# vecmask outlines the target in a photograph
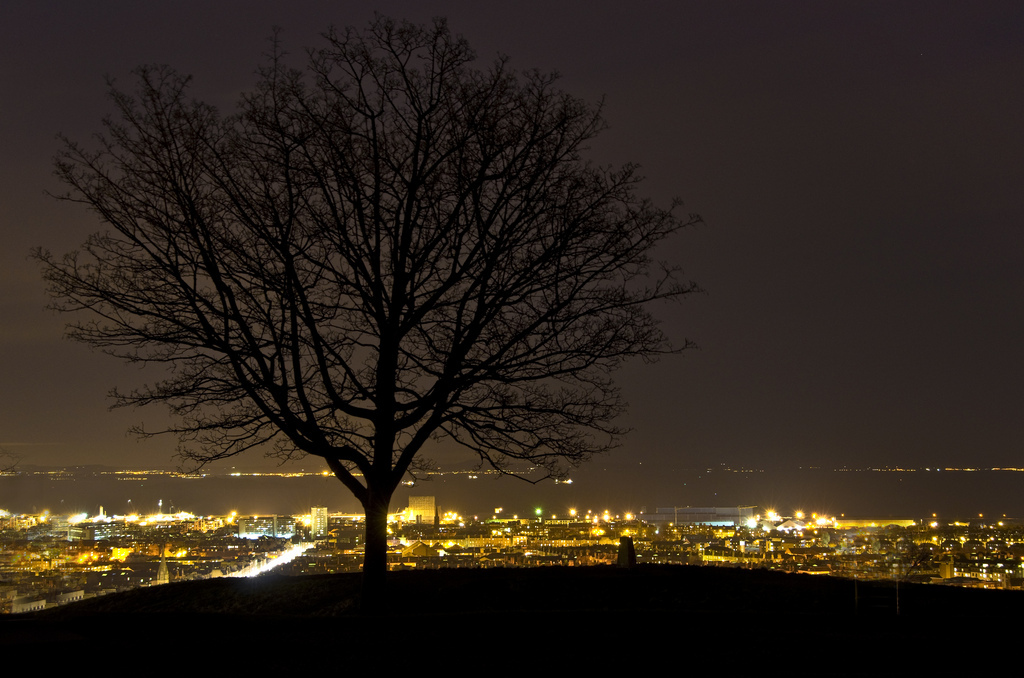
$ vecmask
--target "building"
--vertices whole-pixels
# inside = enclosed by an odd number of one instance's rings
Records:
[[[238,519],[238,536],[242,538],[257,539],[262,536],[286,538],[292,537],[295,532],[295,518],[288,516],[278,516],[253,516]]]
[[[643,513],[640,517],[643,521],[654,524],[664,524],[683,525],[688,524],[720,527],[739,526],[745,525],[756,519],[756,506],[741,506],[737,507],[679,507],[657,508],[655,513]]]
[[[327,507],[323,506],[315,506],[311,508],[311,534],[312,538],[316,539],[327,538],[329,530],[329,524]]]
[[[410,496],[407,512],[407,519],[412,522],[419,524],[435,524],[436,511],[435,496]]]

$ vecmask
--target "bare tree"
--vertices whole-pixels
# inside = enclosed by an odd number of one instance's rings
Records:
[[[168,367],[167,377],[138,391],[115,393],[117,406],[166,403],[174,414],[183,457],[201,464],[272,442],[277,453],[321,457],[366,510],[365,579],[382,578],[386,568],[386,517],[393,492],[431,438],[446,437],[475,452],[482,462],[506,471],[523,462],[555,475],[614,444],[620,432],[612,423],[624,405],[608,374],[630,357],[650,358],[672,350],[646,306],[652,301],[682,297],[696,289],[648,257],[655,244],[694,221],[637,197],[637,168],[602,169],[581,159],[587,143],[605,127],[599,110],[557,89],[555,75],[511,70],[505,58],[478,70],[470,47],[441,21],[421,27],[378,17],[366,31],[330,32],[302,71],[287,68],[277,46],[235,114],[226,116],[186,95],[189,80],[164,67],[140,68],[134,95],[111,87],[116,110],[94,150],[66,140],[56,171],[70,190],[64,198],[90,206],[109,229],[91,236],[79,250],[61,257],[38,251],[56,309],[78,312],[69,335],[131,361]]]
[[[21,457],[4,448],[0,448],[0,474],[11,472],[14,472],[17,466],[21,462]]]

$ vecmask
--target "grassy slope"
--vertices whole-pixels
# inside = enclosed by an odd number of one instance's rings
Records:
[[[900,613],[897,617],[895,586],[771,572],[685,567],[642,567],[631,572],[612,568],[552,568],[403,572],[390,575],[386,611],[368,616],[358,610],[359,576],[339,575],[188,582],[117,594],[35,614],[0,619],[0,648],[15,653],[45,653],[56,645],[71,653],[147,661],[175,647],[177,660],[198,661],[204,647],[219,648],[204,660],[222,668],[324,668],[329,666],[372,667],[382,663],[424,660],[497,661],[496,667],[523,655],[566,666],[623,653],[634,661],[663,654],[685,658],[691,668],[742,668],[770,673],[796,668],[791,662],[823,674],[885,675],[922,667],[951,668],[942,655],[945,639],[983,634],[989,643],[1012,639],[1013,630],[997,621],[1013,614],[1024,601],[1021,592],[979,591],[944,587],[900,585]],[[865,656],[853,649],[875,648]]]

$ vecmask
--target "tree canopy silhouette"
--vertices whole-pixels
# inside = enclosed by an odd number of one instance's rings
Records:
[[[673,350],[648,309],[649,302],[685,296],[696,288],[649,258],[655,244],[699,218],[678,216],[637,196],[637,167],[603,168],[583,160],[586,144],[605,128],[599,108],[558,90],[554,74],[514,71],[503,57],[480,69],[469,46],[440,20],[424,27],[378,17],[366,30],[331,31],[301,70],[289,68],[276,43],[253,88],[230,116],[188,96],[189,79],[165,67],[140,67],[132,93],[110,86],[115,111],[93,149],[66,139],[55,170],[70,191],[63,197],[90,207],[108,229],[90,236],[79,250],[63,256],[37,251],[56,309],[75,312],[69,336],[131,361],[167,368],[160,380],[139,390],[114,393],[116,406],[165,403],[173,413],[182,456],[201,464],[271,443],[276,453],[319,456],[365,507],[367,532],[364,572],[383,574],[386,568],[386,517],[393,492],[432,438],[450,438],[499,471],[522,462],[553,476],[614,444],[620,432],[613,421],[625,406],[608,374],[631,357],[649,358]]]

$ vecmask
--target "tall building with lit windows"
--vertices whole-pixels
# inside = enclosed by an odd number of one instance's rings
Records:
[[[325,538],[328,536],[329,528],[328,514],[327,507],[323,506],[315,506],[311,508],[311,535],[314,539]]]
[[[411,521],[416,523],[435,524],[436,509],[434,496],[409,496],[408,516]]]

